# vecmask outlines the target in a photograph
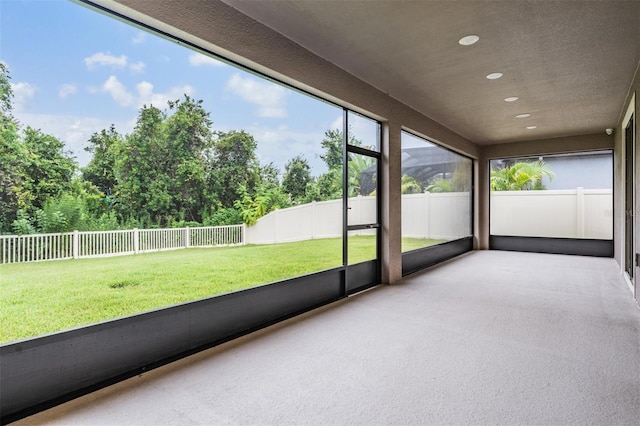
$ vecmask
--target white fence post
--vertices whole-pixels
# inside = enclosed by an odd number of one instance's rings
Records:
[[[191,246],[190,239],[190,229],[191,228],[187,227],[185,229],[185,240],[184,244],[185,248],[189,248]]]
[[[316,210],[316,201],[312,201],[311,204],[311,227],[312,225],[311,239],[316,239],[317,237],[316,232],[317,234],[316,223],[316,219],[317,215]]]
[[[139,251],[139,233],[138,228],[134,228],[133,230],[134,248],[134,252],[136,255]]]
[[[77,259],[79,255],[79,231],[75,230],[73,232],[73,259]]]
[[[431,231],[432,223],[431,223],[434,219],[431,210],[430,212],[431,204],[431,193],[427,191],[428,192],[424,192],[423,203],[423,211],[426,212],[426,218],[424,221],[425,226],[424,231],[424,238],[431,239]]]
[[[579,186],[576,190],[576,227],[577,237],[582,238],[585,236],[585,203],[584,188]]]
[[[247,243],[247,227],[246,223],[243,223],[242,226],[241,230],[242,234],[241,239],[241,245],[246,245]]]

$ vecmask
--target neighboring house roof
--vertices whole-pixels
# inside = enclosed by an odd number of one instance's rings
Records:
[[[509,158],[490,161],[493,167],[500,167],[509,166],[521,161],[535,161],[541,158],[554,174],[553,179],[543,177],[543,183],[548,190],[556,190],[575,189],[579,187],[586,189],[609,189],[613,187],[613,156],[611,151],[596,151],[596,152],[564,154],[535,157]]]
[[[422,185],[426,186],[429,180],[438,174],[453,173],[460,156],[452,152],[437,146],[425,146],[427,147],[409,148],[402,149],[402,175],[407,175],[412,177]],[[368,194],[372,192],[375,188],[375,183],[374,176],[376,172],[376,166],[372,166],[361,173],[360,179],[361,193]]]

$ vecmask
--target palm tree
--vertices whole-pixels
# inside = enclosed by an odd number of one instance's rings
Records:
[[[348,160],[348,188],[349,196],[352,197],[359,195],[370,195],[368,194],[363,194],[361,186],[361,174],[375,164],[375,159],[361,155],[354,154],[350,154]],[[375,179],[377,175],[373,174],[373,179]]]
[[[458,160],[452,176],[448,177],[439,177],[431,180],[426,188],[426,191],[433,193],[464,192],[470,191],[471,183],[471,166],[469,160],[466,159],[462,160]]]
[[[433,193],[442,193],[453,192],[455,191],[453,182],[450,180],[442,178],[438,178],[429,185],[427,186],[426,191]]]
[[[419,183],[414,177],[404,174],[401,179],[401,194],[410,194],[421,193],[422,191],[421,185]]]
[[[533,162],[518,162],[512,165],[499,169],[491,169],[490,189],[496,191],[542,190],[546,188],[542,183],[542,179],[546,176],[551,180],[554,174],[546,164],[541,160]]]

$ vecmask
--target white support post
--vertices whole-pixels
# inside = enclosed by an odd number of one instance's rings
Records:
[[[185,240],[184,244],[185,248],[189,248],[191,246],[190,239],[190,229],[191,228],[187,227],[185,229]]]
[[[73,259],[77,259],[79,256],[79,231],[75,230],[74,229],[73,236]]]

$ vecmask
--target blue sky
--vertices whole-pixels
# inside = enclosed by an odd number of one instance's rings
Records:
[[[81,165],[86,165],[90,158],[83,148],[91,134],[114,124],[120,133],[127,134],[133,129],[139,108],[145,103],[166,109],[166,101],[182,97],[184,93],[204,101],[204,107],[210,112],[214,130],[246,130],[258,140],[258,154],[262,163],[273,162],[282,169],[288,159],[303,153],[311,164],[314,176],[326,169],[318,156],[321,152],[320,142],[326,129],[342,127],[342,113],[340,109],[265,80],[75,3],[63,0],[0,0],[0,60],[9,67],[14,95],[14,115],[23,126],[29,125],[62,139]],[[354,122],[354,130],[369,133],[366,123]]]

